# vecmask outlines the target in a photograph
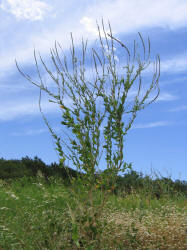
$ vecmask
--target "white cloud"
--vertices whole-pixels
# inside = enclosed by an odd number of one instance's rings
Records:
[[[87,31],[91,33],[95,36],[96,36],[98,35],[98,31],[96,25],[95,20],[94,20],[91,18],[87,17],[83,17],[80,21],[80,25],[81,23]]]
[[[167,92],[161,92],[156,100],[156,102],[165,101],[171,101],[178,100],[179,98],[179,97],[174,95]],[[137,90],[130,90],[128,96],[129,99],[127,100],[132,101],[137,94]],[[151,101],[155,96],[157,92],[156,91],[154,95],[152,92],[147,100],[147,102]],[[146,90],[147,89],[143,89],[143,90],[140,94],[140,99],[142,99],[145,94]]]
[[[26,130],[21,132],[14,132],[10,134],[13,136],[31,136],[38,135],[49,131],[46,129],[28,129],[30,130]]]
[[[13,132],[9,135],[16,136],[33,136],[48,132],[49,134],[49,129],[47,128],[40,128],[36,129],[30,128],[32,129],[26,129],[22,130],[19,132]],[[54,126],[53,129],[53,131],[57,133],[61,132],[61,129],[63,128],[56,126]]]
[[[31,87],[28,83],[27,87],[26,85],[24,86],[20,84],[21,85],[16,84],[18,85],[12,84],[1,84],[0,82],[0,91],[1,95],[6,95],[11,93],[12,94],[18,93],[22,92],[23,94],[23,91],[28,91],[32,90],[32,85]]]
[[[38,104],[37,102],[35,103],[27,101],[28,102],[17,103],[15,100],[14,103],[8,105],[2,104],[1,105],[2,108],[0,110],[0,121],[6,121],[16,119],[25,115],[40,115]],[[42,108],[45,114],[46,113],[54,113],[60,110],[58,108],[54,103],[45,102],[42,104]]]
[[[169,110],[170,112],[174,112],[187,111],[187,105],[182,105],[184,106],[177,107]]]
[[[27,19],[32,21],[43,20],[44,18],[44,17],[49,10],[51,10],[51,6],[41,1],[37,0],[3,0],[0,6],[3,10],[8,12],[15,16],[18,19]]]
[[[183,54],[175,56],[174,58],[168,60],[162,61],[161,62],[161,73],[165,72],[170,73],[178,73],[187,72],[187,53],[183,53]]]
[[[173,95],[169,93],[161,93],[158,98],[157,101],[173,101],[178,99],[178,97]]]
[[[96,20],[95,20],[92,18],[90,18],[85,16],[80,20],[80,24],[82,24],[84,26],[85,30],[86,31],[94,37],[98,37],[98,29],[96,24]],[[104,39],[105,35],[102,28],[101,29],[101,25],[99,23],[100,29],[100,33],[101,37],[103,37]],[[106,34],[110,32],[109,31],[108,27],[106,28],[105,29]]]
[[[113,28],[118,32],[128,32],[141,29],[143,27],[161,27],[174,29],[180,27],[186,26],[187,22],[187,4],[186,0],[158,0],[156,1],[144,0],[138,1],[140,0],[120,0],[112,1],[105,0],[97,2],[95,5],[90,5],[90,7],[84,14],[83,18],[85,27],[87,31],[95,33],[92,23],[94,23],[96,19],[104,18],[104,20],[110,20]]]
[[[167,80],[163,80],[161,81],[161,85],[175,84],[176,82],[178,84],[180,82],[187,82],[187,76],[181,76],[173,77],[172,75],[172,79]]]
[[[144,124],[137,124],[133,126],[133,129],[144,128],[148,128],[161,127],[173,125],[169,122],[167,121],[157,121],[159,122],[155,122]]]
[[[20,92],[21,99],[18,100],[17,98],[13,99],[13,101],[5,102],[2,101],[4,100],[0,100],[0,108],[1,106],[0,113],[0,121],[7,121],[17,119],[23,116],[28,115],[34,116],[35,115],[41,115],[39,110],[38,97],[37,97],[32,94],[32,100],[30,96],[27,100],[24,99],[25,95],[24,96],[22,91],[22,93]],[[60,114],[61,111],[58,104],[51,102],[48,100],[53,98],[49,98],[45,95],[43,95],[41,103],[41,107],[44,114],[56,114],[54,115]],[[63,101],[65,105],[71,107],[72,102],[71,102],[70,98],[66,97],[65,97]],[[11,97],[7,98],[10,99],[10,98]]]
[[[175,55],[169,59],[162,59],[160,63],[160,69],[161,77],[163,73],[167,73],[171,74],[182,73],[187,72],[187,51],[184,51],[183,53]],[[144,71],[145,76],[146,75],[151,73],[153,73],[153,67],[151,67],[151,65]],[[178,80],[186,80],[186,77],[183,77],[183,79],[181,78]],[[169,83],[175,81],[175,78],[174,80],[167,82]]]

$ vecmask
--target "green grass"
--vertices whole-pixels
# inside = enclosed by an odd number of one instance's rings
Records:
[[[87,221],[83,223],[82,221],[77,224],[72,223],[72,217],[82,210],[82,219],[85,211],[80,205],[79,209],[72,193],[70,187],[63,185],[62,181],[55,179],[51,180],[49,185],[41,178],[22,178],[8,183],[5,181],[0,180],[0,249],[24,249],[28,250],[47,249],[129,249],[187,249],[187,243],[185,239],[187,229],[187,215],[186,211],[187,199],[181,192],[174,195],[164,194],[158,199],[147,192],[147,190],[134,190],[129,194],[123,191],[117,195],[110,194],[109,198],[100,215],[100,222],[96,224],[98,228],[95,238],[89,236]],[[97,205],[100,201],[100,191],[96,191],[95,195],[93,207],[97,207]],[[77,235],[81,241],[78,240],[76,245],[76,239]],[[84,200],[83,192],[80,199]],[[87,209],[93,209],[89,205]],[[79,225],[77,229],[76,225]]]

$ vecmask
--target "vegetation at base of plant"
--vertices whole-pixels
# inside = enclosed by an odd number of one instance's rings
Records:
[[[133,189],[130,193],[124,191],[115,195],[110,193],[106,202],[99,213],[99,216],[94,214],[95,208],[101,205],[102,200],[101,196],[102,192],[98,189],[93,192],[93,204],[85,204],[86,194],[80,192],[78,201],[71,191],[71,187],[64,185],[60,179],[53,179],[48,185],[41,176],[30,178],[14,179],[8,184],[5,179],[0,189],[0,248],[4,249],[91,249],[151,249],[184,249],[187,247],[186,236],[187,225],[186,202],[187,198],[183,193],[167,196],[162,193],[160,199],[158,199],[146,190]]]

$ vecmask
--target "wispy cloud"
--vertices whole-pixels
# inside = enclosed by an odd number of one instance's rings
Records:
[[[184,106],[177,107],[169,110],[170,112],[174,112],[187,111],[187,105],[182,105]]]
[[[153,122],[145,124],[137,124],[132,127],[134,129],[144,128],[148,128],[163,127],[172,125],[172,123],[167,121],[159,121],[157,122]]]
[[[171,74],[178,73],[187,72],[187,52],[184,53],[180,55],[175,56],[174,58],[162,61],[161,62],[161,73],[167,72],[168,73],[173,73]]]
[[[178,83],[177,84],[180,82],[183,82],[181,83],[186,82],[187,84],[187,76],[178,76],[178,74],[176,78],[175,76],[173,77],[172,75],[172,79],[166,80],[163,81],[162,79],[161,83],[160,81],[161,85],[166,85]]]
[[[25,84],[24,86],[20,84],[21,85],[16,84],[18,85],[12,84],[0,84],[0,91],[1,95],[5,95],[13,93],[15,94],[16,93],[23,93],[24,91],[28,91],[32,90],[32,85],[31,87],[28,83],[27,87]]]
[[[168,92],[161,92],[155,102],[161,102],[174,101],[179,99],[179,97]],[[131,101],[132,101],[137,94],[137,90],[131,90],[129,91],[128,100]],[[144,88],[141,93],[140,96],[140,100],[143,99],[144,94],[145,96],[146,90],[145,88]],[[154,100],[155,94],[152,93],[147,100],[147,102],[150,102],[153,98]]]
[[[178,54],[173,56],[168,59],[161,59],[160,65],[160,69],[161,75],[164,73],[168,73],[173,75],[179,73],[183,73],[187,72],[187,51],[182,52],[184,53]],[[145,75],[149,74],[153,72],[153,67],[150,65],[144,72]],[[186,77],[183,79],[186,80]]]
[[[38,104],[37,102],[35,103],[27,101],[20,103],[21,102],[17,103],[16,101],[11,104],[5,105],[1,105],[2,107],[0,110],[0,121],[7,121],[17,119],[25,115],[40,115]],[[54,113],[59,112],[59,111],[58,107],[54,104],[53,103],[45,102],[42,106],[44,112],[50,113]]]
[[[176,96],[169,93],[161,93],[158,98],[157,101],[173,101],[178,99],[180,98]]]
[[[16,17],[18,19],[27,19],[31,21],[34,21],[43,20],[46,14],[51,10],[51,6],[41,1],[37,0],[3,0],[0,6],[2,10],[3,10],[10,13]]]
[[[11,136],[33,136],[38,135],[49,131],[46,129],[30,129],[28,130],[23,131],[19,132],[15,132],[11,133]]]

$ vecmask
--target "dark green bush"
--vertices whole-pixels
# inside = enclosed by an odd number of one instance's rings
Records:
[[[24,166],[22,162],[18,160],[6,160],[2,158],[0,160],[0,179],[10,179],[20,178],[24,176],[32,176],[32,171],[30,169],[25,166]]]
[[[26,156],[27,157],[20,159],[22,160],[6,160],[2,158],[0,160],[0,179],[11,179],[20,178],[25,176],[30,177],[36,177],[38,170],[40,170],[46,177],[48,173],[48,169],[44,162],[37,157],[34,158],[34,160]]]
[[[69,180],[69,176],[72,177],[76,177],[78,173],[74,170],[70,168],[58,167],[60,166],[56,163],[52,163],[51,165],[47,165],[40,159],[37,156],[32,159],[27,156],[25,157],[24,157],[20,160],[16,160],[12,159],[10,160],[6,160],[2,158],[0,160],[0,179],[12,179],[26,177],[36,177],[38,173],[39,170],[47,181],[48,181],[49,177],[54,176],[52,177],[60,178],[67,182]]]

